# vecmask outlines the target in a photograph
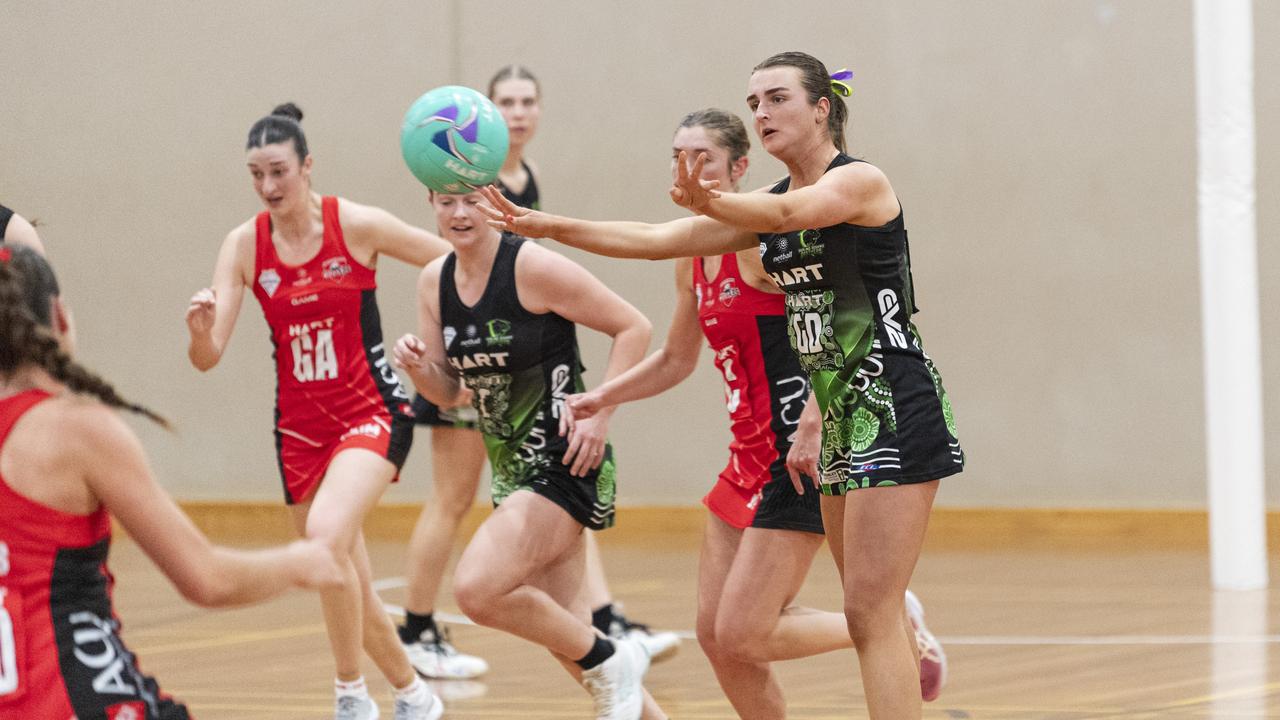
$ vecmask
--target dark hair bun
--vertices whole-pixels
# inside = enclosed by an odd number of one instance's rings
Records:
[[[301,122],[303,118],[303,111],[292,102],[288,102],[277,106],[272,110],[271,115],[287,117],[292,119],[296,122]]]

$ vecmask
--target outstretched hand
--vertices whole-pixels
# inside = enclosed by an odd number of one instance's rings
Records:
[[[479,189],[485,201],[476,206],[488,219],[487,224],[501,231],[514,233],[529,238],[539,238],[548,237],[551,229],[550,215],[516,205],[508,199],[492,184]]]
[[[672,200],[678,205],[698,214],[704,214],[710,201],[721,196],[717,189],[720,184],[719,180],[702,180],[701,175],[707,159],[706,153],[700,152],[695,160],[690,164],[687,152],[681,149],[676,160],[676,175],[669,193]]]

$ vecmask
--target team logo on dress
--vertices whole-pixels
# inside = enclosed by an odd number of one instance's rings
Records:
[[[820,255],[824,252],[825,245],[820,242],[821,238],[821,231],[817,229],[807,229],[799,231],[798,238],[799,248],[798,252],[801,258],[807,258]]]
[[[262,271],[259,275],[258,282],[269,297],[272,297],[282,281],[279,275],[273,268],[269,268]]]
[[[510,344],[512,340],[511,327],[511,322],[504,319],[496,318],[485,322],[487,334],[485,341],[487,346],[505,346]]]
[[[351,273],[351,268],[347,261],[344,257],[338,256],[325,260],[322,264],[323,272],[322,274],[325,280],[339,280]]]
[[[465,338],[459,342],[461,347],[468,348],[474,347],[481,344],[482,340],[478,335],[478,328],[473,324],[468,324],[464,330]]]
[[[442,331],[444,346],[446,350],[450,348],[458,333],[456,329],[452,326],[445,326]]]
[[[789,250],[789,243],[786,235],[776,235],[775,248],[777,254],[774,259],[775,263],[788,260],[794,255]]]
[[[741,290],[737,287],[735,278],[730,277],[722,281],[719,293],[719,300],[721,304],[727,307],[732,305],[734,299],[741,295]]]
[[[360,436],[369,437],[375,439],[379,438],[384,429],[377,421],[371,421],[350,427],[339,439],[340,443],[353,437]]]

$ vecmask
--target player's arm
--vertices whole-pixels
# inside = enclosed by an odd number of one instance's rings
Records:
[[[786,468],[797,494],[804,494],[804,484],[801,476],[808,476],[816,489],[820,489],[819,482],[822,422],[821,413],[814,393],[810,391],[797,426],[793,442],[786,459]]]
[[[757,233],[779,233],[846,223],[876,227],[893,219],[900,212],[896,197],[884,173],[868,163],[850,163],[827,172],[812,185],[782,193],[719,193],[715,185],[698,179],[706,155],[700,155],[689,168],[683,151],[677,159],[677,175],[670,193],[674,202],[701,215],[728,225]]]
[[[218,254],[211,286],[198,291],[191,299],[185,316],[190,336],[188,354],[191,364],[201,371],[206,371],[217,365],[231,336],[241,305],[245,288],[254,263],[255,237],[251,222],[232,230],[223,243]]]
[[[625,372],[590,391],[573,397],[568,401],[576,419],[590,416],[604,408],[657,395],[679,384],[694,371],[700,351],[702,340],[692,282],[692,263],[698,259],[679,259],[675,265],[676,305],[665,343],[662,347]]]
[[[522,249],[516,261],[516,282],[522,305],[532,313],[553,312],[571,321],[612,337],[613,344],[604,375],[606,382],[618,376],[638,363],[643,357],[649,343],[652,327],[647,318],[583,267],[559,254],[529,242]]]
[[[451,251],[451,246],[439,236],[412,225],[383,209],[342,200],[338,205],[345,236],[353,253],[359,253],[357,259],[371,267],[377,255],[384,254],[420,268]]]
[[[428,264],[419,275],[417,295],[418,299],[418,335],[407,334],[398,340],[393,351],[393,362],[407,373],[414,388],[428,400],[441,407],[453,407],[459,404],[463,386],[456,370],[448,363],[443,342],[439,303],[439,282],[444,263],[442,258]]]
[[[659,224],[624,221],[589,221],[520,208],[505,198],[492,185],[481,189],[487,203],[479,205],[494,227],[532,238],[546,237],[594,254],[622,258],[657,259],[717,255],[754,246],[758,241],[753,234],[704,217],[690,217]]]
[[[77,468],[81,468],[87,486],[187,600],[205,607],[235,606],[268,599],[290,588],[335,586],[341,582],[342,574],[332,552],[319,542],[303,541],[262,550],[238,550],[211,544],[154,479],[139,441],[116,412],[100,404],[79,398],[66,400],[76,405],[68,414],[67,430]]]
[[[534,313],[553,312],[571,321],[610,336],[613,340],[604,375],[606,383],[636,365],[644,356],[651,336],[651,325],[647,318],[582,267],[561,255],[530,243],[523,247],[516,261],[516,283],[522,306]],[[607,408],[593,417],[576,423],[568,411],[561,414],[562,432],[568,434],[568,448],[560,461],[571,465],[570,472],[581,477],[602,462],[608,424],[614,408]]]
[[[19,214],[14,213],[11,217],[4,234],[4,241],[15,244],[20,244],[32,248],[42,256],[46,254],[44,246],[34,226]]]

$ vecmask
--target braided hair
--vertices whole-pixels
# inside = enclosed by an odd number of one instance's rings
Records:
[[[33,365],[44,370],[73,391],[94,396],[108,406],[126,410],[145,416],[165,428],[169,428],[169,421],[147,408],[123,399],[109,383],[74,361],[62,348],[52,329],[51,300],[59,295],[57,282],[51,267],[43,257],[25,246],[3,245],[0,249],[0,378],[7,380],[25,366]]]

